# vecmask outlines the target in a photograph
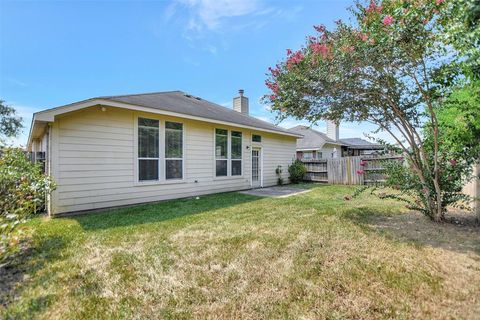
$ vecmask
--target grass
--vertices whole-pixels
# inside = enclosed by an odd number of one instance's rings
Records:
[[[122,318],[137,319],[152,318],[175,319],[207,318],[358,319],[427,319],[476,318],[480,312],[480,233],[478,228],[462,224],[436,225],[415,214],[406,213],[397,202],[376,199],[366,193],[351,201],[343,201],[344,195],[354,192],[352,188],[336,186],[310,186],[313,191],[292,197],[279,199],[261,198],[235,193],[229,193],[112,210],[105,213],[58,219],[36,218],[28,224],[34,231],[32,247],[26,255],[8,270],[3,270],[0,318],[11,319],[113,319]]]

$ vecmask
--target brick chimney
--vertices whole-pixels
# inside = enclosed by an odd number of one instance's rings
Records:
[[[233,98],[233,110],[239,112],[243,113],[241,114],[249,115],[249,102],[248,98],[243,95],[245,90],[241,89],[239,91],[239,96]]]
[[[338,141],[339,139],[339,123],[334,121],[328,120],[327,121],[327,136],[331,139],[335,141]]]

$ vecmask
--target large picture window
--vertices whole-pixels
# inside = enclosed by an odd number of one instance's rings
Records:
[[[139,181],[158,180],[159,178],[159,120],[148,119],[144,118],[138,118],[138,167]]]
[[[165,125],[165,177],[167,180],[172,179],[183,179],[183,124],[179,123],[171,122],[166,122]]]
[[[216,172],[216,176],[227,176],[228,172],[228,130],[220,129],[215,129],[215,156]]]
[[[240,132],[232,131],[231,134],[231,175],[233,176],[237,176],[242,175],[242,133]]]

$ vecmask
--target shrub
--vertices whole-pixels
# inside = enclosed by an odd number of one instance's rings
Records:
[[[279,185],[283,185],[284,183],[284,179],[282,177],[283,170],[281,165],[278,165],[275,171],[275,172],[277,176],[277,184]]]
[[[40,166],[29,161],[22,150],[18,148],[4,148],[0,160],[0,265],[7,263],[7,260],[13,256],[19,251],[24,234],[24,230],[20,226],[25,222],[34,214],[43,211],[45,207],[47,195],[54,189],[54,184],[49,176],[42,173]]]
[[[297,160],[295,160],[288,168],[289,176],[290,174],[289,178],[292,183],[298,183],[302,181],[306,173],[306,169],[304,165],[301,161]]]

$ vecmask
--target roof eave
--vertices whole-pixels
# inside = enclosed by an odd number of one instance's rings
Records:
[[[280,130],[273,130],[244,125],[232,122],[218,120],[196,116],[175,112],[168,111],[140,105],[123,102],[115,101],[111,99],[92,98],[92,99],[85,100],[71,104],[42,111],[34,114],[34,117],[38,120],[49,122],[53,122],[56,116],[62,114],[98,105],[102,105],[127,109],[147,112],[178,117],[194,120],[221,124],[254,130],[299,138],[303,138],[303,135],[291,132],[287,132]]]

